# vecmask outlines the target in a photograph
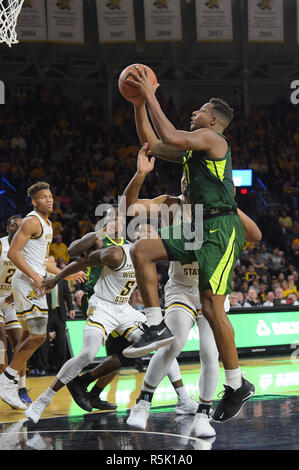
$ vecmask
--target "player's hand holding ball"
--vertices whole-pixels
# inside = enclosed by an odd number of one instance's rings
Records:
[[[120,74],[118,84],[119,90],[123,97],[134,104],[134,106],[139,106],[145,103],[147,98],[150,94],[155,93],[159,85],[155,74],[152,69],[145,65],[141,64],[133,64],[126,67]]]

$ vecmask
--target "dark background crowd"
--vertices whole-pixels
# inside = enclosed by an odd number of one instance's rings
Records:
[[[38,86],[25,88],[0,109],[0,172],[2,183],[7,195],[14,206],[2,203],[0,232],[3,237],[6,232],[6,219],[14,213],[27,214],[31,209],[26,193],[28,186],[41,179],[49,182],[55,200],[54,211],[51,217],[54,233],[50,254],[55,257],[58,266],[62,267],[70,261],[66,247],[74,240],[93,230],[96,222],[95,209],[99,203],[116,203],[135,171],[139,143],[135,127],[132,106],[120,98],[114,103],[114,113],[112,122],[108,122],[100,100],[95,100],[86,95],[80,102],[73,102],[65,98],[63,92],[58,88],[49,89]],[[254,184],[243,197],[237,191],[237,200],[240,208],[256,221],[263,234],[263,239],[259,245],[245,244],[243,252],[235,267],[234,280],[234,291],[230,297],[231,307],[248,307],[298,304],[299,234],[299,207],[298,203],[299,187],[299,132],[298,128],[299,108],[282,100],[277,100],[272,106],[252,106],[249,119],[244,118],[241,111],[236,106],[234,119],[226,133],[232,144],[233,165],[235,169],[253,168]],[[155,170],[147,177],[140,196],[151,198],[164,193],[179,195],[180,191],[181,166],[156,160]],[[172,99],[166,99],[160,92],[159,97],[163,110],[176,127],[187,130],[194,105],[198,107],[203,104],[191,99],[179,110]],[[159,290],[163,307],[163,287],[167,279],[167,264],[161,262],[158,267],[159,273]],[[78,309],[75,292],[82,287],[70,284],[74,305]],[[3,179],[11,184],[12,189],[3,183]]]

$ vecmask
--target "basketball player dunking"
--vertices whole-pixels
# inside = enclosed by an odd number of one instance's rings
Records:
[[[21,323],[23,330],[23,336],[22,340],[15,349],[11,363],[0,377],[0,398],[12,407],[19,409],[26,409],[27,405],[19,398],[17,389],[18,377],[20,373],[26,366],[27,361],[38,348],[46,339],[48,315],[48,307],[45,292],[41,284],[46,271],[56,275],[60,270],[55,266],[48,262],[48,255],[53,236],[52,226],[49,217],[53,209],[53,198],[47,182],[38,182],[28,189],[27,194],[31,199],[34,210],[29,213],[23,220],[21,226],[15,234],[7,254],[17,269],[12,278],[12,287],[17,316]],[[82,272],[77,276],[77,280],[85,280],[86,276]]]

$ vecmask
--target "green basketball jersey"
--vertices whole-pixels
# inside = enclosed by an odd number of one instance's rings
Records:
[[[99,266],[95,267],[88,267],[86,273],[87,277],[87,281],[85,285],[84,290],[89,296],[93,295],[94,291],[94,287],[96,283],[100,277],[104,266]],[[121,246],[128,242],[122,238],[120,243],[117,243],[106,235],[106,236],[103,240],[103,244],[102,248],[105,248],[112,245],[117,246]]]
[[[194,212],[195,204],[203,204],[203,215],[210,214],[212,209],[218,209],[224,212],[233,210],[237,211],[237,206],[234,194],[234,185],[232,175],[231,147],[228,139],[220,133],[217,133],[227,141],[228,145],[228,149],[226,154],[222,159],[212,160],[208,157],[204,151],[187,151],[184,157],[183,163],[185,171],[187,184],[187,196],[192,207],[192,214],[194,217]]]

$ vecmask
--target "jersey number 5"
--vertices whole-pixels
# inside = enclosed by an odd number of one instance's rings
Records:
[[[135,285],[135,281],[127,281],[127,283],[125,285],[123,290],[121,291],[120,296],[128,296],[131,291],[132,287]]]

